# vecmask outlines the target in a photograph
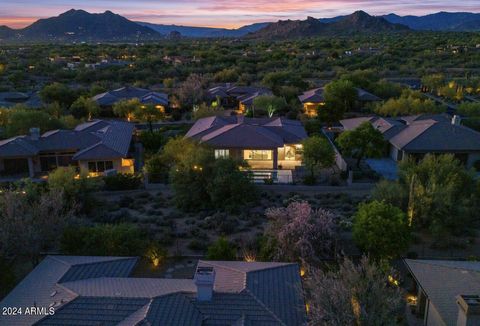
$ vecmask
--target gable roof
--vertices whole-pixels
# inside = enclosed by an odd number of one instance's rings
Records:
[[[54,130],[46,132],[40,136],[38,140],[33,139],[29,136],[18,136],[6,140],[0,141],[0,158],[19,157],[29,157],[37,155],[41,152],[68,151],[75,153],[73,160],[98,159],[109,159],[127,157],[134,128],[133,124],[121,121],[95,120],[78,125],[74,130]]]
[[[435,307],[446,325],[455,325],[457,320],[458,312],[458,307],[456,303],[456,296],[472,294],[478,295],[480,292],[480,262],[435,260],[419,260],[405,259],[405,262],[412,275],[417,281],[431,302]]]
[[[321,103],[325,101],[324,94],[324,87],[319,87],[321,88],[317,88],[305,91],[303,94],[298,96],[299,101],[302,103]],[[367,102],[372,101],[381,101],[381,98],[363,89],[359,88],[354,88],[357,92],[357,97],[359,101]]]
[[[230,117],[209,117],[198,120],[187,133],[186,137],[192,138],[217,148],[239,148],[266,149],[282,147],[286,144],[294,144],[299,143],[307,137],[306,131],[299,121],[282,118],[248,118],[241,116],[232,116]]]
[[[212,301],[197,301],[195,280],[189,279],[130,278],[129,276],[138,259],[131,257],[101,257],[47,256],[1,303],[2,305],[19,306],[32,306],[34,299],[38,307],[56,307],[55,314],[51,316],[24,316],[12,318],[7,316],[0,316],[0,324],[19,325],[33,324],[44,325],[60,325],[71,324],[94,325],[163,325],[168,326],[189,325],[305,325],[306,319],[299,268],[297,264],[285,263],[259,263],[212,261],[199,261],[198,266],[209,266],[214,268],[216,274]]]
[[[323,87],[321,88],[317,88],[306,91],[301,95],[297,97],[301,103],[306,103],[310,102],[315,103],[320,103],[325,101],[323,94],[324,93],[324,89]]]
[[[268,96],[273,94],[271,90],[267,88],[263,87],[249,86],[237,86],[229,84],[222,85],[216,86],[207,90],[207,97],[214,100],[217,96],[221,98],[234,97],[241,103],[248,106],[252,105],[255,98],[266,95]]]
[[[444,115],[419,115],[394,118],[385,118],[373,116],[341,120],[340,122],[346,130],[351,130],[356,128],[362,123],[366,121],[371,122],[374,127],[381,131],[385,139],[398,149],[410,152],[461,152],[480,151],[480,133],[474,130],[464,126],[452,124],[449,118]]]
[[[164,93],[154,92],[147,89],[139,88],[130,86],[126,86],[121,88],[99,94],[91,98],[95,101],[101,106],[110,106],[121,100],[138,99],[141,103],[148,104],[152,104],[166,106],[169,104],[168,95]]]

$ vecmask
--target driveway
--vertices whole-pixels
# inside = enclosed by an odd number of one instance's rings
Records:
[[[391,180],[395,180],[398,178],[397,169],[397,163],[391,159],[389,158],[384,158],[380,159],[367,159],[365,160],[369,167],[373,170],[381,175],[386,179]]]

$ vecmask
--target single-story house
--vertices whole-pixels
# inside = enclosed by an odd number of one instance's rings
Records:
[[[468,168],[472,167],[474,163],[480,160],[480,133],[467,127],[460,125],[460,119],[457,115],[451,118],[447,115],[440,114],[434,115],[425,114],[421,115],[392,118],[386,118],[375,116],[363,117],[341,120],[340,122],[345,130],[351,130],[356,128],[362,123],[366,121],[370,122],[374,127],[381,131],[385,138],[389,143],[389,151],[388,156],[395,161],[400,161],[410,157],[417,159],[421,159],[425,155],[429,153],[436,154],[442,154],[451,153],[464,164]]]
[[[316,117],[320,108],[325,105],[324,91],[324,87],[320,87],[306,91],[302,94],[297,97],[302,104],[304,109],[304,113],[309,117]],[[356,88],[357,94],[357,100],[362,103],[370,102],[381,101],[381,99],[375,95],[370,93],[367,91],[360,88]]]
[[[133,124],[121,121],[94,120],[78,125],[74,130],[53,130],[40,134],[39,128],[32,128],[29,135],[18,136],[0,141],[0,173],[9,176],[26,176],[33,177],[44,174],[60,166],[77,166],[80,171],[87,172],[91,175],[98,175],[109,170],[115,170],[122,173],[132,173],[134,169],[134,160],[131,155],[131,147],[134,128]]]
[[[126,86],[118,89],[103,93],[97,95],[92,98],[100,107],[107,111],[111,110],[112,106],[119,101],[123,100],[138,99],[142,104],[149,105],[154,105],[158,109],[164,112],[169,105],[168,95],[164,93],[156,92],[146,89],[135,87],[130,86]]]
[[[245,160],[253,170],[271,169],[275,170],[280,169],[292,170],[301,165],[303,148],[301,143],[307,136],[305,129],[299,121],[282,118],[247,118],[241,115],[222,117],[215,116],[199,119],[188,132],[185,136],[209,145],[214,148],[216,157],[230,157]]]
[[[61,256],[48,256],[0,302],[0,306],[21,308],[23,313],[16,315],[0,314],[0,324],[13,326],[42,325],[94,325],[145,326],[150,325],[173,326],[185,325],[192,326],[219,325],[231,326],[250,325],[259,325],[299,326],[306,325],[306,313],[299,267],[297,264],[285,263],[226,261],[199,261],[192,278],[183,279],[134,277],[138,257]],[[38,309],[39,313],[24,313],[27,309]]]
[[[405,259],[405,263],[413,280],[413,287],[410,291],[409,301],[414,307],[412,312],[427,326],[448,326],[452,325],[463,326],[469,326],[480,325],[480,262],[466,261],[438,260],[421,260]]]
[[[19,92],[14,91],[10,92],[0,92],[0,107],[4,107],[9,108],[19,104],[23,105],[29,108],[35,109],[43,107],[43,103],[40,97],[38,92]]]
[[[211,88],[207,90],[207,99],[210,101],[215,101],[220,98],[221,105],[226,108],[236,108],[240,113],[244,113],[249,109],[253,107],[253,103],[255,99],[260,96],[269,96],[273,95],[272,91],[268,88],[251,86],[237,86],[227,83],[227,84],[216,86]]]

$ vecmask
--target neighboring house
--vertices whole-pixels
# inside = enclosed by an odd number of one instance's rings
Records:
[[[115,90],[103,93],[97,95],[92,98],[105,111],[110,111],[115,103],[122,100],[138,99],[142,104],[149,105],[154,105],[158,109],[164,112],[169,105],[168,95],[164,93],[154,92],[150,90],[136,87],[127,86]]]
[[[453,154],[468,168],[474,166],[475,162],[480,161],[480,133],[469,128],[461,125],[459,117],[455,116],[451,119],[446,115],[426,115],[422,115],[392,118],[385,118],[373,116],[341,120],[340,122],[345,130],[351,130],[356,128],[362,123],[366,121],[370,122],[374,127],[381,131],[385,138],[389,143],[389,157],[395,161],[401,161],[409,157],[420,159],[425,155],[429,153],[436,154],[443,154],[448,153]]]
[[[448,326],[452,325],[463,326],[469,326],[480,325],[480,262],[441,260],[419,260],[405,259],[405,263],[410,273],[414,280],[414,286],[411,290],[412,295],[410,300],[416,303],[413,312],[418,318],[423,320],[423,325],[430,326]]]
[[[232,85],[227,83],[227,84],[222,85],[211,88],[207,90],[207,99],[210,101],[215,101],[220,98],[221,105],[226,108],[235,108],[241,113],[245,113],[249,109],[253,109],[253,103],[256,98],[260,96],[272,96],[273,94],[271,90],[267,88],[250,86],[238,86]]]
[[[199,119],[188,132],[185,136],[206,144],[214,148],[216,157],[230,157],[245,160],[249,165],[251,169],[282,169],[291,170],[302,164],[302,154],[303,148],[301,143],[307,136],[305,129],[299,121],[282,118],[248,118],[240,116],[220,117],[215,116]]]
[[[78,125],[74,130],[52,130],[40,135],[39,128],[32,128],[29,135],[18,136],[0,141],[0,174],[11,176],[26,176],[33,177],[46,174],[50,171],[60,166],[76,166],[82,171],[87,172],[91,175],[98,175],[109,170],[115,170],[122,173],[132,173],[134,168],[134,160],[130,154],[134,125],[126,122],[119,121],[94,120]]]
[[[299,101],[303,104],[304,112],[308,117],[316,117],[320,108],[325,105],[324,88],[320,87],[306,91],[301,95],[298,96]],[[381,101],[381,99],[375,95],[368,92],[360,88],[356,88],[357,94],[357,98],[358,102],[363,103]]]
[[[138,258],[134,257],[48,256],[0,302],[0,307],[20,307],[24,313],[26,308],[36,307],[46,312],[37,314],[0,315],[0,325],[104,325],[145,326],[150,325],[173,326],[185,325],[192,326],[220,325],[227,326],[254,325],[263,326],[295,326],[306,325],[306,311],[299,268],[297,264],[226,261],[199,261],[192,279],[140,278],[131,276],[135,269]],[[55,314],[49,314],[51,308]]]
[[[43,107],[43,103],[40,98],[38,92],[30,92],[26,93],[22,92],[18,92],[12,91],[14,92],[0,92],[0,107],[4,107],[9,108],[14,106],[18,104],[26,106],[35,109]]]

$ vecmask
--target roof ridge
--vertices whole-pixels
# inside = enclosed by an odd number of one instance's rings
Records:
[[[243,290],[249,295],[261,306],[275,319],[276,319],[281,325],[286,326],[288,325],[282,320],[272,311],[259,299],[247,288],[247,287]]]
[[[416,139],[423,134],[434,125],[439,122],[432,119],[433,123],[428,123],[428,124],[429,126],[421,131],[421,132],[407,142],[401,147],[404,148]],[[405,131],[409,129],[412,125],[413,124],[407,124],[406,127],[396,134],[392,139],[396,137]],[[421,120],[424,121],[429,121],[427,120]],[[427,124],[427,123],[423,123],[423,124]],[[420,122],[419,124],[421,124]]]
[[[427,265],[434,265],[440,267],[459,270],[468,270],[472,272],[479,273],[480,275],[480,270],[474,270],[467,267],[453,266],[448,266],[441,263],[439,262],[449,262],[470,263],[479,263],[480,266],[480,262],[471,261],[453,260],[425,260],[405,259],[406,261],[416,263]]]

